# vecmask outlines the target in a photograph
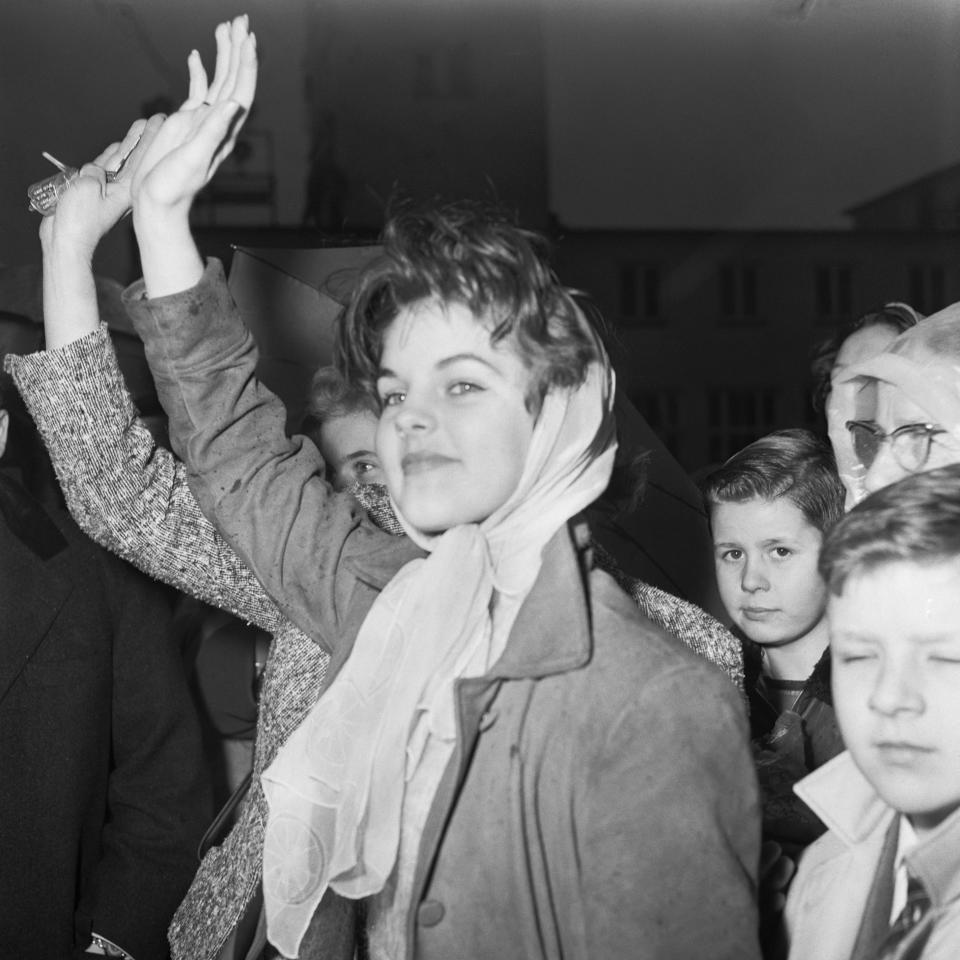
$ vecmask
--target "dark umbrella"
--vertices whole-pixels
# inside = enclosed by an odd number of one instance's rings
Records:
[[[334,322],[349,294],[358,271],[383,251],[377,246],[292,249],[236,247],[234,252],[229,277],[229,286],[246,325],[256,340],[261,355],[257,371],[260,379],[282,399],[288,410],[288,425],[294,426],[299,422],[311,376],[318,367],[332,363]]]

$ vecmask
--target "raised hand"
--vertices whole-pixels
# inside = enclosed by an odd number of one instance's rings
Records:
[[[131,209],[131,182],[146,149],[164,121],[163,115],[156,115],[148,120],[140,119],[131,126],[122,141],[112,143],[92,161],[81,168],[62,195],[53,214],[43,217],[40,226],[40,238],[45,247],[57,244],[87,258],[91,258],[101,238]]]
[[[248,28],[248,19],[245,15],[216,27],[217,58],[213,82],[209,82],[199,55],[194,49],[188,58],[189,93],[181,108],[167,118],[143,156],[132,182],[134,213],[138,226],[142,214],[153,218],[186,213],[194,197],[209,181],[222,161],[229,155],[254,99],[257,71],[256,40]]]
[[[99,241],[131,207],[130,185],[144,154],[165,120],[161,114],[146,120],[136,120],[122,140],[109,146],[97,157],[78,171],[61,195],[54,211],[41,219],[40,234],[43,257],[43,287],[44,321],[48,349],[57,349],[95,330],[99,321],[96,289],[92,266],[93,256]]]

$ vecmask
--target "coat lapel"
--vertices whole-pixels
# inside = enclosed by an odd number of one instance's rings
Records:
[[[63,552],[45,561],[14,535],[0,516],[0,704],[6,696],[51,628],[73,587],[61,561]]]

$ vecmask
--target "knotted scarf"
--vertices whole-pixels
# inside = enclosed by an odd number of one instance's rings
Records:
[[[856,455],[846,423],[850,420],[870,420],[875,418],[878,382],[889,384],[924,410],[932,422],[947,431],[933,442],[956,449],[956,459],[960,462],[960,304],[954,304],[923,320],[900,335],[880,354],[847,367],[833,383],[827,406],[828,428],[841,478],[847,490],[846,507],[850,508],[867,494],[862,482],[867,471]]]
[[[452,756],[456,740],[454,680],[484,674],[500,657],[519,609],[538,575],[543,547],[566,521],[591,503],[608,484],[616,447],[613,413],[613,374],[604,358],[591,364],[585,382],[576,390],[551,389],[543,400],[516,492],[483,523],[456,526],[438,535],[423,535],[396,513],[409,534],[430,553],[405,565],[376,599],[360,629],[353,650],[342,670],[261,777],[270,808],[266,830],[263,878],[268,938],[286,957],[296,956],[302,936],[327,887],[348,898],[363,898],[382,890],[397,860],[404,789],[415,775],[429,739]]]

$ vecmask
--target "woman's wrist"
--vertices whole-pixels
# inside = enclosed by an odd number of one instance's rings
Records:
[[[134,211],[134,227],[137,238],[147,296],[151,299],[181,292],[195,286],[203,276],[204,263],[194,241],[189,224],[189,206],[181,209],[139,202]]]
[[[50,230],[40,232],[41,250],[45,262],[55,265],[62,265],[66,267],[72,267],[77,266],[88,269],[92,268],[93,259],[96,249],[97,241],[58,231],[55,226]]]

